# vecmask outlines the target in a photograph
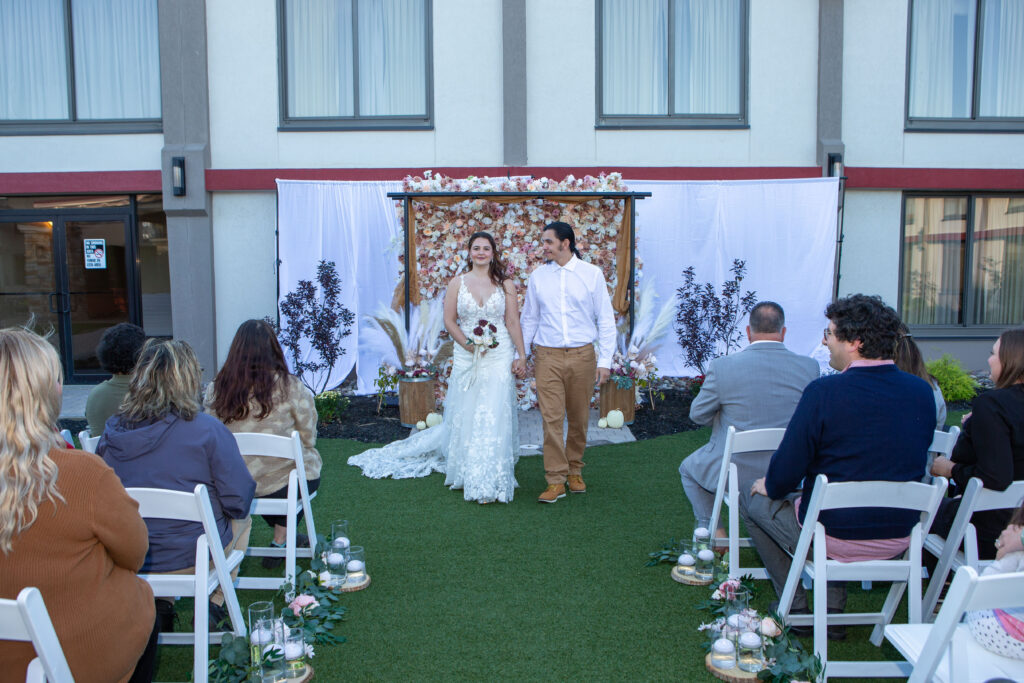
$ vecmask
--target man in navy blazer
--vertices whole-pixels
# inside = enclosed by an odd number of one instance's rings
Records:
[[[706,524],[711,516],[728,428],[734,425],[738,431],[766,428],[785,428],[807,384],[819,376],[819,365],[813,359],[789,351],[783,344],[786,331],[783,308],[776,303],[763,300],[751,310],[746,331],[750,344],[739,353],[716,358],[710,363],[700,392],[691,404],[690,419],[698,424],[713,426],[710,441],[684,459],[679,469],[683,487],[699,523]],[[770,452],[740,454],[733,461],[738,465],[742,491],[752,480],[764,475],[771,456]]]

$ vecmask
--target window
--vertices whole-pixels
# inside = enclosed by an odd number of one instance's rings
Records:
[[[957,196],[908,196],[904,198],[904,218],[901,284],[901,310],[904,320],[911,325],[971,326],[978,325],[1003,326],[1017,324],[1024,318],[1024,213],[1020,209],[1024,196],[967,195]]]
[[[157,14],[157,0],[0,0],[0,134],[17,134],[87,132],[160,132],[161,106]]]
[[[747,23],[747,0],[597,0],[597,127],[632,128],[650,127],[683,128],[699,127],[720,128],[746,127]]]
[[[1024,51],[1021,40],[1024,35],[1024,4],[1018,0],[915,0],[911,3],[908,69],[907,130],[1024,130]]]
[[[430,80],[431,72],[430,0],[280,0],[281,80],[281,128],[313,130],[398,128],[403,129],[430,128],[432,115]]]

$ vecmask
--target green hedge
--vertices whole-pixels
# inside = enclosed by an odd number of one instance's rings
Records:
[[[968,401],[976,395],[978,384],[962,367],[957,359],[949,354],[944,354],[941,358],[926,363],[927,370],[937,381],[946,402]]]

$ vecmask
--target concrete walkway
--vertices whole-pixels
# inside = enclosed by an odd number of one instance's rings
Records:
[[[543,440],[543,430],[541,417],[537,408],[527,411],[519,411],[519,432],[522,456],[541,454]],[[597,426],[598,416],[597,409],[591,410],[587,436],[587,446],[593,446],[636,441],[628,427],[617,429],[602,429]],[[84,419],[84,410],[87,396],[92,387],[88,385],[64,385],[63,390],[63,402],[60,418]]]

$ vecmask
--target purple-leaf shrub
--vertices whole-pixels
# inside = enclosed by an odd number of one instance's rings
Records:
[[[690,366],[697,368],[702,376],[706,371],[707,363],[721,354],[718,349],[723,345],[725,354],[739,346],[741,335],[739,323],[757,303],[757,292],[749,291],[741,295],[741,283],[745,275],[745,261],[735,258],[730,271],[733,277],[722,284],[721,294],[717,293],[711,283],[696,282],[695,268],[691,265],[683,271],[684,285],[677,289],[678,301],[675,328],[678,341]]]

